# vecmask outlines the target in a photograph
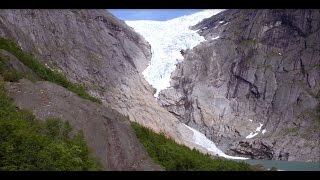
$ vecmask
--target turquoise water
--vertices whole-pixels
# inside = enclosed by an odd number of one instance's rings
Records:
[[[249,164],[254,165],[259,164],[263,165],[265,168],[270,169],[270,168],[275,167],[279,170],[292,171],[320,171],[320,162],[302,162],[288,161],[284,161],[266,160],[244,160]]]

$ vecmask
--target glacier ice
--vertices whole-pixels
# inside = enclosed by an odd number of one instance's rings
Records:
[[[183,57],[180,52],[182,50],[191,49],[200,43],[205,41],[204,37],[199,35],[196,30],[192,30],[188,27],[195,25],[204,19],[212,16],[224,10],[205,10],[200,12],[185,16],[180,17],[166,21],[139,20],[137,21],[125,21],[128,25],[132,27],[135,31],[142,35],[151,46],[152,56],[151,60],[148,67],[142,73],[147,82],[153,86],[157,90],[154,96],[158,98],[158,93],[163,89],[169,88],[170,84],[170,77],[175,68],[176,64],[182,61]]]

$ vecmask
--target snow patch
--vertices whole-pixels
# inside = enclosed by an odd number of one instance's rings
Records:
[[[252,138],[256,136],[256,134],[257,136],[260,131],[263,125],[262,123],[259,123],[259,127],[256,128],[255,132],[251,132],[247,137],[246,135],[246,139]],[[262,132],[264,135],[263,131]]]
[[[217,37],[213,37],[212,40],[215,40],[220,38],[218,35]]]
[[[248,120],[251,122],[254,120],[250,119]]]
[[[265,134],[266,130],[267,129],[263,129],[262,132],[262,134]]]
[[[163,89],[169,88],[171,79],[170,77],[176,66],[175,65],[183,60],[183,56],[181,55],[180,50],[191,49],[205,40],[205,38],[197,33],[197,31],[192,30],[188,27],[195,25],[204,19],[212,16],[224,10],[205,10],[200,12],[166,21],[138,20],[140,21],[125,21],[128,25],[132,27],[135,31],[142,35],[151,46],[152,56],[149,66],[145,69],[142,73],[147,82],[153,86],[157,90],[154,96],[158,98],[158,93]]]
[[[205,135],[198,131],[184,124],[182,125],[184,125],[189,128],[189,129],[193,131],[193,135],[192,138],[193,142],[205,148],[210,152],[219,156],[224,157],[228,159],[238,159],[242,160],[249,159],[249,158],[240,157],[232,156],[227,155],[221,151],[221,150],[216,147],[215,143],[208,139]]]
[[[251,132],[246,138],[247,139],[255,137],[257,134],[258,136],[258,132],[256,133]]]
[[[275,24],[275,26],[279,26],[283,23],[281,21],[277,21]]]
[[[260,123],[258,124],[261,126],[257,127],[256,131],[258,131],[258,133],[261,129],[263,125],[264,124]]]
[[[228,24],[230,23],[228,22],[224,24],[222,25],[224,26]]]
[[[224,21],[219,21],[220,24],[224,23]]]

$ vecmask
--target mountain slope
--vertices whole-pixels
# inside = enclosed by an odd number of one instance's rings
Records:
[[[43,119],[56,117],[64,119],[69,122],[75,130],[83,130],[87,142],[107,170],[160,170],[161,168],[154,164],[135,135],[127,118],[116,112],[101,105],[84,100],[80,98],[76,95],[57,85],[44,81],[33,83],[27,80],[20,80],[19,83],[11,83],[7,86],[8,94],[12,97],[19,108],[31,110],[38,118]]]
[[[103,105],[111,108],[124,115],[129,117],[130,120],[152,129],[156,132],[162,132],[167,136],[179,143],[189,147],[199,149],[201,152],[216,155],[216,152],[209,151],[193,138],[195,136],[193,131],[175,118],[176,117],[159,105],[153,95],[155,91],[142,76],[142,71],[146,68],[151,57],[150,46],[141,36],[123,22],[114,17],[109,13],[103,10],[0,10],[0,36],[11,40],[15,42],[25,51],[31,53],[45,65],[51,69],[64,74],[71,82],[83,84],[88,90],[89,94],[101,100]]]
[[[37,91],[40,86],[49,86],[48,96],[54,100],[56,96],[61,100],[56,110],[50,109],[50,106],[43,108],[41,102],[37,101],[38,96],[30,96],[29,99],[19,105],[28,109],[49,108],[46,112],[52,111],[55,115],[59,115],[65,113],[69,114],[68,121],[78,129],[85,128],[84,123],[88,123],[87,128],[91,127],[95,129],[85,129],[85,137],[90,139],[90,145],[102,160],[107,169],[115,170],[154,169],[162,169],[157,166],[152,165],[146,153],[134,134],[128,122],[121,125],[121,117],[116,111],[112,112],[111,107],[107,107],[103,93],[108,92],[110,97],[115,98],[120,95],[126,94],[118,89],[112,95],[112,88],[119,85],[126,78],[138,78],[137,84],[145,90],[141,92],[153,91],[150,87],[144,86],[144,82],[139,81],[138,69],[143,68],[143,62],[148,62],[148,44],[146,43],[126,25],[109,14],[102,10],[0,10],[0,28],[1,36],[12,41],[17,43],[25,52],[30,52],[44,65],[48,68],[66,75],[69,80],[75,83],[81,83],[90,90],[90,94],[99,98],[103,101],[104,105],[88,105],[86,101],[76,100],[71,98],[67,102],[59,97],[64,98],[61,94],[68,94],[71,93],[48,83],[34,85],[26,82],[27,87],[23,86],[18,88],[30,88],[30,91]],[[79,120],[72,118],[78,110],[76,107],[83,110],[82,116],[86,117]],[[105,112],[101,114],[92,115],[98,108]],[[56,94],[50,94],[52,89],[61,90]],[[122,101],[113,101],[111,104],[115,106]],[[136,163],[142,161],[143,163],[137,167],[133,167]],[[30,107],[29,101],[34,103],[35,107]],[[64,108],[64,104],[69,105],[70,110]],[[16,101],[22,100],[24,96],[19,97]],[[109,124],[106,129],[104,122]],[[80,103],[73,105],[73,101]],[[33,112],[38,116],[40,112]],[[126,55],[126,50],[131,56]],[[130,88],[126,90],[130,93]],[[119,159],[115,158],[119,154]],[[109,138],[108,133],[112,135]],[[44,116],[49,114],[41,114]],[[73,106],[75,109],[71,110]]]
[[[161,91],[159,95],[159,103],[178,118],[182,122],[200,131],[217,144],[219,148],[230,154],[241,155],[256,159],[270,159],[312,161],[319,161],[319,142],[320,132],[319,118],[315,111],[319,107],[320,73],[320,57],[319,53],[320,41],[320,12],[316,10],[227,10],[205,20],[193,27],[201,35],[205,37],[206,41],[192,49],[184,52],[184,61],[178,64],[176,69],[171,76],[171,88]]]

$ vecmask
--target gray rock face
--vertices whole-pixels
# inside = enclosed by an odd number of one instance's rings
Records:
[[[227,10],[217,15],[206,19],[192,28],[199,29],[199,33],[207,40],[191,50],[187,50],[183,53],[184,62],[180,63],[172,74],[171,89],[161,91],[159,97],[159,103],[183,122],[199,130],[216,143],[219,148],[230,154],[237,155],[245,155],[250,158],[259,159],[272,159],[310,161],[320,161],[319,152],[320,122],[315,110],[319,107],[320,73],[320,10]],[[250,133],[257,136],[246,139]]]
[[[272,151],[273,144],[269,144],[271,143],[267,141],[269,140],[260,141],[262,140],[248,140],[246,141],[241,141],[237,144],[230,147],[230,149],[239,154],[241,154],[249,156],[250,158],[265,159],[272,159],[274,154],[273,149]]]

